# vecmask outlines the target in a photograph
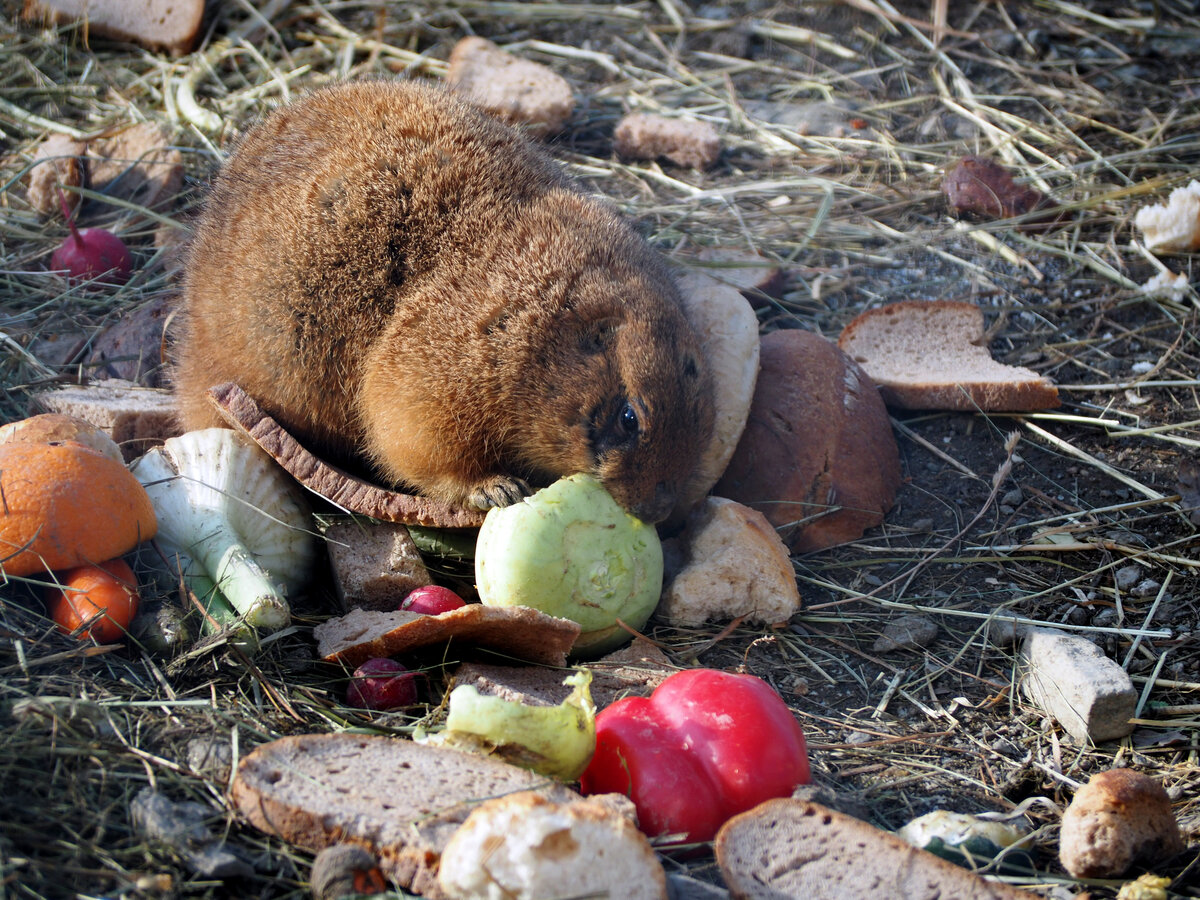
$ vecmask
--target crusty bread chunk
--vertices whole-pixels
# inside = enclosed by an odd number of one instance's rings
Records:
[[[1027,368],[1006,365],[993,359],[987,348],[978,343],[984,338],[983,312],[974,304],[951,301],[902,301],[866,311],[855,318],[843,330],[837,344],[858,363],[879,386],[886,404],[903,408],[981,411],[1029,411],[1059,406],[1058,391],[1048,379]]]
[[[714,279],[702,271],[693,271],[678,278],[684,314],[700,339],[703,353],[713,380],[714,429],[711,438],[681,494],[675,513],[676,518],[684,515],[705,497],[724,473],[745,428],[760,368],[760,346],[757,318],[751,305],[737,289]]]
[[[623,815],[602,798],[579,799],[564,803],[551,801],[539,793],[523,792],[487,801],[476,808],[450,840],[441,857],[438,876],[439,885],[449,896],[463,900],[540,900],[551,897],[604,896],[629,900],[667,900],[666,875],[646,837],[638,830],[630,816]],[[628,800],[615,796],[631,808]]]
[[[733,900],[844,900],[848,898],[887,898],[891,900],[1037,900],[1033,895],[997,882],[992,882],[925,851],[912,847],[894,834],[812,802],[786,798],[766,802],[727,821],[714,840],[716,856]]]
[[[241,761],[231,792],[232,804],[242,816],[261,831],[313,852],[339,842],[360,845],[379,858],[381,870],[403,887],[430,897],[443,897],[436,884],[438,860],[449,839],[474,808],[483,800],[520,791],[536,790],[559,802],[579,796],[551,779],[495,759],[396,738],[340,733],[292,735],[260,746]]]
[[[1137,211],[1134,221],[1135,226],[1143,232],[1143,239],[1148,249],[1154,252],[1185,252],[1200,249],[1200,181],[1193,180],[1187,185],[1175,189],[1169,194],[1167,203],[1144,206]]]
[[[1147,775],[1128,769],[1109,769],[1095,774],[1076,792],[1062,818],[1059,857],[1065,869],[1077,878],[1120,878],[1137,861],[1153,866],[1183,851],[1185,843],[1169,797],[1159,781]]]
[[[198,38],[204,10],[204,0],[25,0],[24,17],[32,19],[41,17],[54,22],[83,21],[90,32],[119,40],[132,41],[153,49],[163,48],[174,54],[182,54],[191,50]]]
[[[762,512],[725,498],[709,497],[689,515],[682,542],[688,559],[664,590],[658,614],[673,625],[685,627],[697,626],[708,620],[722,621],[743,616],[748,623],[770,625],[786,621],[800,608],[801,601],[788,549]]]

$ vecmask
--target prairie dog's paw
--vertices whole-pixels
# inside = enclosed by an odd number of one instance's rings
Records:
[[[515,477],[498,475],[477,483],[468,495],[468,505],[477,509],[485,510],[497,507],[507,507],[534,493],[526,481]]]

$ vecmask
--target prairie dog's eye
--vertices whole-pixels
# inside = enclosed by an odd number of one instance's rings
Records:
[[[617,422],[619,430],[627,437],[631,437],[637,435],[639,431],[639,419],[636,411],[630,402],[626,402],[619,413]]]

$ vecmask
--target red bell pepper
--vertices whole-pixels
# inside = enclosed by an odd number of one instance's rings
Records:
[[[640,828],[648,835],[682,834],[686,842],[709,841],[725,820],[768,799],[790,795],[795,787],[811,779],[803,730],[778,694],[763,679],[709,669],[692,669],[670,675],[648,698],[632,697],[615,702],[596,716],[597,749],[580,782],[584,794],[616,792],[628,796],[636,806]]]

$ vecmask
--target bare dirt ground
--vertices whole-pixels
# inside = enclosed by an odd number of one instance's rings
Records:
[[[59,342],[93,337],[122,314],[173,295],[169,255],[153,246],[159,224],[184,229],[205,181],[242,127],[287,96],[333,79],[374,75],[439,78],[453,42],[475,32],[556,70],[572,83],[579,105],[552,150],[593,188],[616,201],[664,251],[711,246],[756,250],[787,272],[782,297],[760,309],[762,329],[805,328],[831,337],[868,306],[905,298],[965,299],[986,309],[993,356],[1044,372],[1060,385],[1062,408],[1033,416],[894,412],[905,483],[885,523],[853,544],[794,560],[805,607],[784,629],[648,629],[677,664],[741,668],[770,680],[799,715],[809,736],[816,779],[879,826],[895,827],[928,810],[1025,811],[1035,829],[1039,874],[1019,881],[1047,897],[1114,897],[1121,882],[1078,883],[1056,862],[1058,816],[1079,783],[1106,767],[1129,766],[1162,779],[1192,850],[1154,870],[1173,879],[1167,896],[1199,897],[1200,605],[1196,527],[1181,509],[1180,470],[1200,448],[1196,288],[1154,297],[1140,287],[1164,268],[1193,280],[1194,255],[1153,256],[1140,245],[1133,214],[1194,177],[1200,158],[1200,16],[1191,3],[984,2],[953,5],[939,29],[937,3],[690,4],[670,1],[623,4],[445,2],[270,4],[270,28],[259,29],[232,5],[214,18],[206,48],[180,60],[20,22],[7,6],[0,20],[0,419],[24,416],[31,392],[95,372],[52,351]],[[0,587],[0,897],[305,897],[309,857],[263,839],[225,815],[223,776],[195,772],[186,750],[197,734],[231,742],[236,753],[279,734],[355,727],[407,731],[418,716],[368,717],[342,707],[343,674],[314,663],[310,627],[332,611],[327,585],[298,600],[298,624],[249,660],[218,641],[166,658],[138,648],[85,648],[54,634],[30,584]],[[65,229],[31,212],[23,183],[32,150],[56,122],[85,132],[142,119],[166,124],[185,155],[188,177],[179,203],[157,218],[89,196],[82,219],[118,229],[132,242],[141,270],[126,288],[96,295],[77,292],[43,270]],[[1012,648],[989,637],[988,617],[999,612],[1075,630],[1127,669],[1141,695],[1133,735],[1101,746],[1080,746],[1020,694]],[[131,799],[146,785],[211,807],[211,825],[244,852],[254,871],[229,884],[195,873],[179,853],[145,840],[131,824]],[[1033,231],[1009,221],[963,222],[951,214],[939,187],[946,171],[967,152],[995,158],[1061,205],[1059,222]],[[617,159],[610,140],[616,119],[633,109],[703,118],[722,133],[722,160],[706,172]],[[883,627],[910,612],[937,624],[937,638],[922,650],[875,651]],[[180,115],[175,91],[191,74],[200,104],[221,118],[209,131]],[[703,857],[687,864],[695,876],[716,879],[715,867]]]

